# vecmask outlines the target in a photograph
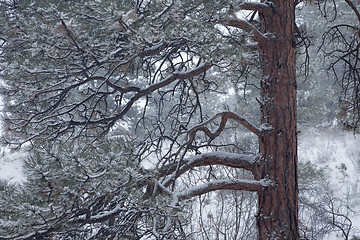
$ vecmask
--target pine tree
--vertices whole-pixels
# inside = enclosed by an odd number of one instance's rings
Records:
[[[35,0],[31,1],[1,1],[3,13],[1,67],[5,105],[5,141],[9,144],[29,145],[35,149],[27,164],[31,172],[28,186],[18,195],[25,196],[25,206],[20,206],[26,216],[26,223],[17,225],[14,221],[4,227],[3,234],[5,239],[62,238],[85,239],[142,238],[191,238],[191,233],[185,232],[187,221],[182,205],[188,199],[217,190],[243,190],[256,193],[258,197],[258,212],[256,218],[259,239],[300,239],[298,216],[296,96],[295,52],[300,36],[295,34],[295,6],[301,2],[286,1],[246,2],[225,0],[203,1],[46,1]],[[257,64],[259,69],[252,72],[258,79],[260,114],[259,124],[253,124],[232,106],[225,110],[221,107],[221,92],[233,83],[238,87],[249,74],[249,69]],[[247,179],[218,179],[195,176],[197,167],[208,167],[210,171],[216,165],[248,170]],[[233,129],[239,126],[245,128],[258,142],[258,153],[242,152]],[[236,14],[240,9],[253,12],[246,18],[241,18]],[[219,137],[229,132],[231,137],[223,140]],[[30,194],[37,189],[42,193],[37,196]],[[5,210],[4,216],[17,218]]]

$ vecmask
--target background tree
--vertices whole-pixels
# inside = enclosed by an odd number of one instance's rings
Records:
[[[320,49],[330,61],[328,68],[332,71],[336,78],[337,82],[342,87],[342,92],[340,100],[341,107],[342,109],[340,113],[343,119],[344,127],[355,130],[356,131],[359,126],[360,112],[360,99],[359,95],[360,91],[359,86],[360,86],[359,55],[359,33],[360,13],[355,1],[345,0],[342,2],[333,2],[330,7],[326,5],[327,0],[321,7],[322,12],[329,20],[333,22],[331,27],[323,34]],[[349,15],[351,17],[343,17],[343,12]]]

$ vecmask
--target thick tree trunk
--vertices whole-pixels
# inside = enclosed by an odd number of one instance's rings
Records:
[[[271,7],[270,13],[262,16],[262,32],[267,34],[267,39],[260,47],[262,55],[262,62],[263,76],[261,84],[262,90],[262,104],[261,108],[262,126],[263,132],[260,141],[259,151],[262,156],[261,164],[256,177],[260,179],[268,177],[273,181],[273,186],[266,189],[259,193],[259,210],[257,218],[259,239],[289,239],[294,240],[299,239],[298,220],[298,196],[297,173],[297,147],[296,124],[296,89],[295,66],[295,49],[294,26],[295,17],[294,6],[294,1],[290,0],[277,0]]]

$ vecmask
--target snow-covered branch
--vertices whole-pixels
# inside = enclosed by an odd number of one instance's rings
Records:
[[[240,9],[245,10],[252,10],[260,12],[262,14],[267,14],[270,10],[271,9],[268,4],[261,2],[242,2],[244,3],[240,4]]]
[[[115,215],[119,214],[121,212],[129,211],[127,210],[129,209],[120,207],[120,205],[117,205],[114,209],[107,211],[101,213],[93,216],[90,216],[90,218],[85,220],[87,221],[85,222],[90,223],[102,222],[109,219]]]
[[[165,49],[170,47],[173,48],[178,48],[185,44],[186,42],[187,41],[183,38],[178,38],[171,41],[162,41],[158,43],[148,46],[144,47],[143,51],[142,51],[141,55],[146,56],[152,56],[158,54]]]
[[[253,25],[248,21],[243,19],[240,19],[234,15],[228,20],[227,24],[229,26],[241,29],[253,35],[254,40],[257,41],[261,46],[267,39],[267,37],[262,33]]]
[[[256,192],[260,191],[264,188],[270,186],[271,182],[269,180],[263,179],[258,181],[256,180],[248,180],[234,179],[232,180],[215,180],[202,185],[187,189],[181,192],[176,193],[176,197],[180,200],[189,198],[197,196],[214,191],[219,190],[243,190]]]
[[[219,151],[217,152],[212,152],[196,155],[185,160],[181,164],[177,171],[176,171],[178,163],[176,162],[171,164],[165,165],[161,168],[160,168],[159,172],[162,177],[167,176],[169,177],[163,182],[164,186],[168,186],[173,178],[177,178],[181,175],[194,167],[216,165],[220,165],[227,166],[235,168],[240,168],[248,170],[253,172],[256,164],[257,156],[254,155],[240,154]]]

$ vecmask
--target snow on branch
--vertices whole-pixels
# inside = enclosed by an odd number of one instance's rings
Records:
[[[202,185],[187,189],[181,192],[176,193],[175,196],[180,200],[181,200],[197,196],[214,191],[219,190],[243,190],[255,192],[259,192],[264,188],[270,186],[271,182],[266,179],[258,180],[250,180],[234,179],[232,180],[215,180]]]
[[[229,26],[241,29],[253,35],[254,40],[258,42],[260,46],[261,45],[268,39],[263,33],[262,33],[253,25],[248,21],[243,19],[240,19],[234,15],[228,20],[227,24],[229,25]]]
[[[169,176],[163,183],[164,186],[169,186],[172,180],[177,178],[181,175],[194,167],[216,165],[220,165],[227,166],[235,168],[240,168],[254,172],[255,168],[257,157],[256,155],[251,155],[231,153],[220,151],[212,152],[196,155],[182,161],[179,167],[177,162],[171,164],[165,165],[159,169],[160,177]]]
[[[240,9],[245,10],[252,10],[260,12],[262,14],[267,14],[271,10],[270,5],[262,2],[244,2],[240,4]]]
[[[121,208],[119,204],[113,209],[108,211],[106,211],[101,213],[90,217],[91,218],[87,219],[86,220],[87,223],[91,223],[102,222],[109,219],[113,216],[119,214],[120,212],[124,212],[128,210],[127,208]]]

